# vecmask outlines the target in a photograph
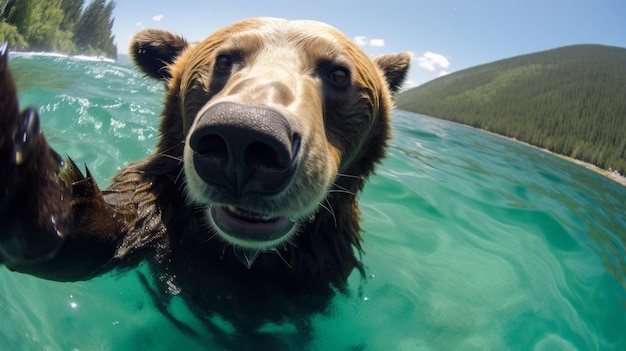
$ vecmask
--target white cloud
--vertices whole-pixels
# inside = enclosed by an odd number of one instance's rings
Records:
[[[370,46],[379,47],[384,47],[385,45],[384,40],[382,39],[371,39],[369,40],[369,44]]]
[[[357,36],[353,38],[353,39],[357,45],[362,46],[366,45],[368,42],[366,37],[364,36]]]
[[[165,15],[156,15],[152,17],[152,20],[158,22],[162,20],[164,16]]]
[[[444,76],[449,74],[450,72],[443,70],[438,74],[439,77]]]
[[[423,68],[430,71],[434,71],[438,68],[444,69],[449,67],[449,63],[448,59],[444,56],[440,54],[435,53],[428,51],[421,56],[417,58],[418,65]]]
[[[410,79],[406,81],[405,82],[401,87],[401,91],[405,91],[410,89],[416,87],[417,85],[415,81],[411,79]]]
[[[363,36],[357,36],[353,38],[353,39],[357,45],[362,46],[366,46],[368,45],[374,47],[383,47],[385,46],[384,39],[368,39],[367,37]]]
[[[142,22],[138,22],[137,21],[136,26],[141,27],[143,25]]]

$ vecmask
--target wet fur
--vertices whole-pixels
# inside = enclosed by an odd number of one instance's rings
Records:
[[[168,290],[170,294],[158,294],[163,301],[179,293],[205,320],[214,312],[233,322],[242,333],[251,335],[263,321],[282,321],[286,318],[323,311],[334,291],[345,289],[346,279],[355,268],[362,269],[359,257],[362,250],[357,197],[375,166],[384,156],[390,129],[392,94],[398,90],[405,78],[410,59],[408,54],[387,55],[372,60],[344,35],[329,26],[298,21],[286,35],[287,22],[253,18],[219,30],[200,43],[190,44],[182,38],[163,31],[149,30],[137,34],[131,44],[131,53],[136,64],[147,76],[166,81],[167,89],[160,125],[161,136],[154,154],[123,169],[109,188],[101,192],[89,174],[83,176],[73,162],[51,163],[33,156],[28,161],[32,167],[45,168],[55,184],[30,185],[19,193],[31,201],[18,209],[24,219],[35,212],[43,218],[37,228],[63,244],[51,250],[53,256],[28,260],[23,251],[13,250],[5,243],[30,234],[0,226],[0,260],[11,269],[55,280],[85,280],[115,268],[133,267],[142,260],[149,261],[159,291]],[[210,194],[190,199],[188,190],[204,189],[202,184],[189,184],[189,170],[185,170],[185,144],[196,115],[206,104],[218,100],[269,104],[292,118],[306,138],[307,160],[292,188],[272,199],[271,207],[299,218],[298,233],[274,249],[260,253],[250,268],[240,262],[255,253],[240,249],[217,237],[207,222],[202,201],[211,202]],[[272,97],[265,96],[262,89],[252,90],[233,82],[247,77],[214,78],[211,72],[217,53],[234,44],[250,64],[266,67],[269,75],[275,65],[283,65],[285,74]],[[301,66],[314,68],[327,63],[341,65],[350,71],[350,86],[340,89],[325,84],[316,72],[300,72]],[[0,67],[3,74],[0,120],[4,125],[16,126],[19,122],[14,91],[5,88],[11,79],[6,68]],[[69,222],[62,236],[49,229],[49,204],[62,208],[62,223]],[[299,55],[291,62],[266,62],[274,57],[258,47],[278,48],[288,42],[287,52]],[[13,135],[0,136],[0,148],[7,156],[0,161],[4,170],[10,163]],[[34,154],[53,155],[42,136]],[[36,182],[41,171],[19,171]],[[1,173],[4,184],[16,183],[15,176]],[[18,198],[5,195],[0,200],[6,204]],[[50,189],[72,195],[46,195]],[[263,79],[262,71],[255,70],[254,80]],[[303,91],[291,90],[294,83]],[[241,88],[246,94],[236,94]]]

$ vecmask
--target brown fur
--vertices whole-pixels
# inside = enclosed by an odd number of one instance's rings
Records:
[[[218,313],[244,330],[254,330],[263,320],[276,320],[322,310],[333,290],[343,290],[348,275],[356,268],[360,269],[361,234],[357,196],[379,161],[384,157],[391,124],[392,94],[398,90],[406,75],[410,59],[406,53],[369,58],[350,40],[334,28],[315,22],[251,18],[219,30],[199,43],[190,44],[180,37],[162,31],[150,30],[139,33],[131,43],[131,53],[136,64],[148,76],[166,81],[167,89],[160,128],[161,137],[153,155],[122,170],[115,178],[110,188],[100,193],[90,176],[83,177],[73,164],[61,177],[72,180],[74,229],[56,258],[43,265],[3,259],[10,268],[52,279],[65,280],[84,279],[116,267],[132,266],[144,258],[150,262],[158,281],[173,294],[180,294],[204,313]],[[213,106],[225,102],[275,111],[302,139],[299,163],[292,180],[279,192],[267,194],[252,193],[241,199],[199,178],[191,160],[190,135],[196,131],[199,118]],[[207,219],[207,205],[244,207],[255,213],[292,218],[298,223],[298,229],[274,247],[255,246],[241,248],[216,234]],[[231,60],[228,72],[215,69],[219,55],[227,55]],[[84,257],[87,249],[101,253],[90,260]]]

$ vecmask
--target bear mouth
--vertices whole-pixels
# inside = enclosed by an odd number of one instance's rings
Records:
[[[295,231],[297,226],[295,221],[285,217],[273,217],[234,206],[211,206],[208,211],[208,215],[211,222],[219,235],[232,244],[245,248],[252,249],[272,249],[289,238]]]

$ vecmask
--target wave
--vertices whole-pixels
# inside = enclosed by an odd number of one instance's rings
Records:
[[[116,60],[108,58],[101,56],[91,56],[79,55],[75,55],[70,57],[79,60],[97,62],[107,62],[112,63],[116,62]]]
[[[82,61],[97,62],[107,62],[112,63],[116,62],[116,60],[101,56],[74,55],[70,55],[66,54],[51,52],[25,52],[14,51],[10,52],[11,57],[12,56],[26,57],[39,56],[50,57],[69,58]]]

